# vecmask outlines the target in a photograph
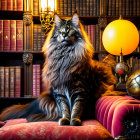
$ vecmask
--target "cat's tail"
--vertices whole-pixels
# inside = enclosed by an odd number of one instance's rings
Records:
[[[26,118],[29,122],[32,121],[46,121],[51,120],[49,121],[57,120],[59,117],[59,112],[56,104],[54,98],[53,100],[52,94],[48,93],[43,93],[39,98],[28,104],[22,105],[14,105],[3,110],[1,114],[0,115],[0,121],[3,121],[11,119],[22,118]]]

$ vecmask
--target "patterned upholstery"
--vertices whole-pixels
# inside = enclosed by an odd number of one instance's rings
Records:
[[[43,140],[94,140],[92,139],[97,140],[113,140],[113,139],[110,133],[96,120],[91,120],[83,121],[82,126],[60,126],[59,127],[58,122],[36,122],[28,123],[27,124],[26,119],[14,119],[16,120],[11,120],[7,121],[5,125],[1,128],[0,129],[0,140]]]
[[[132,128],[126,127],[126,129],[124,124],[128,122],[128,124],[134,124],[131,118],[134,118],[134,121],[137,120],[138,116],[140,113],[140,101],[133,98],[129,96],[107,96],[99,99],[96,104],[96,120],[86,120],[82,122],[82,126],[60,126],[59,127],[58,122],[37,122],[27,123],[26,119],[19,119],[9,120],[5,122],[0,122],[0,140],[31,140],[29,139],[36,140],[89,140],[112,139],[119,136],[126,136],[130,133],[138,130],[139,133],[140,127],[135,128],[135,124]]]

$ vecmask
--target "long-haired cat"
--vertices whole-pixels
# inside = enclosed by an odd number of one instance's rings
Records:
[[[99,97],[106,95],[113,95],[117,93],[113,90],[116,79],[112,72],[111,68],[105,65],[104,63],[93,60],[94,49],[89,40],[85,32],[77,14],[74,14],[72,18],[69,20],[60,19],[56,14],[55,17],[55,23],[47,38],[45,43],[43,49],[45,56],[45,62],[42,75],[44,83],[48,90],[40,95],[41,96],[30,104],[22,105],[15,105],[6,109],[2,112],[0,116],[0,120],[6,120],[16,118],[27,118],[28,121],[54,121],[59,119],[59,125],[81,125],[81,120],[84,119],[94,118],[94,109],[96,101]]]

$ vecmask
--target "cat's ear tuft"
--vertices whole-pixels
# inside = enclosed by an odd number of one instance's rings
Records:
[[[55,26],[60,26],[61,20],[59,16],[55,14],[54,16]]]
[[[79,25],[79,18],[77,14],[75,13],[72,18],[72,23],[77,26]]]

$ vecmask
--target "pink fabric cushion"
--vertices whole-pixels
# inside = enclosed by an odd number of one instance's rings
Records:
[[[4,126],[0,128],[0,140],[23,140],[31,140],[29,139],[36,140],[71,140],[75,139],[80,140],[85,140],[83,139],[92,140],[109,139],[113,139],[111,135],[98,121],[94,120],[88,120],[83,122],[82,125],[83,126],[60,126],[59,127],[58,122],[38,122],[26,123],[26,119],[17,119],[13,120],[8,120]]]
[[[132,113],[140,111],[140,101],[133,98],[129,96],[106,96],[108,97],[103,97],[98,100],[96,104],[96,116],[97,120],[99,120],[108,130],[112,135],[114,138],[116,137],[124,134],[124,125],[123,125],[126,115]]]

